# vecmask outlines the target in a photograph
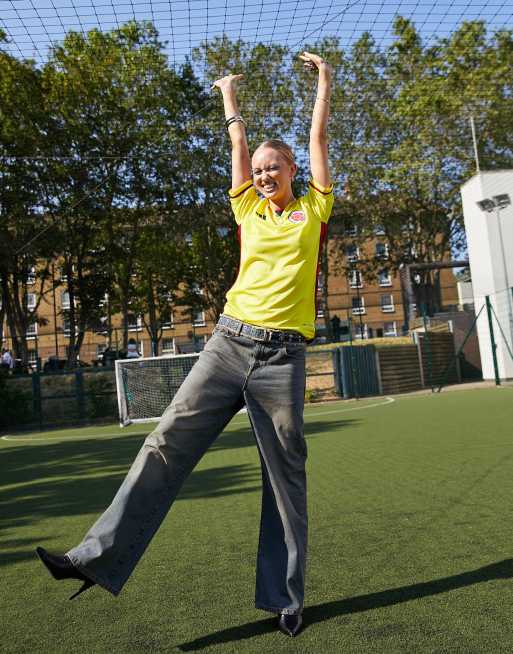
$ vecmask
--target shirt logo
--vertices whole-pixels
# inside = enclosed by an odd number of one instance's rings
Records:
[[[298,223],[305,222],[306,218],[304,212],[302,211],[294,211],[288,216],[288,220],[293,223]]]

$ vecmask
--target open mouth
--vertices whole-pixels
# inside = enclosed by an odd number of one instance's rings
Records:
[[[262,189],[263,187],[264,192],[269,193],[271,193],[276,190],[276,184],[265,184],[267,185],[263,185]]]

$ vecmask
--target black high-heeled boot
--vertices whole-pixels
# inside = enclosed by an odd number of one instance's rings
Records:
[[[279,629],[285,634],[292,637],[296,636],[300,631],[303,625],[303,622],[301,614],[280,614],[279,623]]]
[[[67,555],[54,555],[48,552],[43,547],[37,547],[36,552],[42,562],[51,574],[56,580],[69,579],[77,579],[84,582],[81,588],[69,598],[71,600],[92,586],[97,585],[91,580],[74,567],[71,561]]]

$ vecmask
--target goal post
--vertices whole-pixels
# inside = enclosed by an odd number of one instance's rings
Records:
[[[123,427],[133,423],[144,423],[159,420],[193,366],[199,358],[199,353],[116,360],[115,365],[116,385],[120,424]]]

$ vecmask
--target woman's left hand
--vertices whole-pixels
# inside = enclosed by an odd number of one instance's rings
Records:
[[[299,57],[304,63],[304,67],[309,70],[319,70],[323,69],[330,72],[331,68],[327,62],[326,62],[317,54],[304,51]]]

